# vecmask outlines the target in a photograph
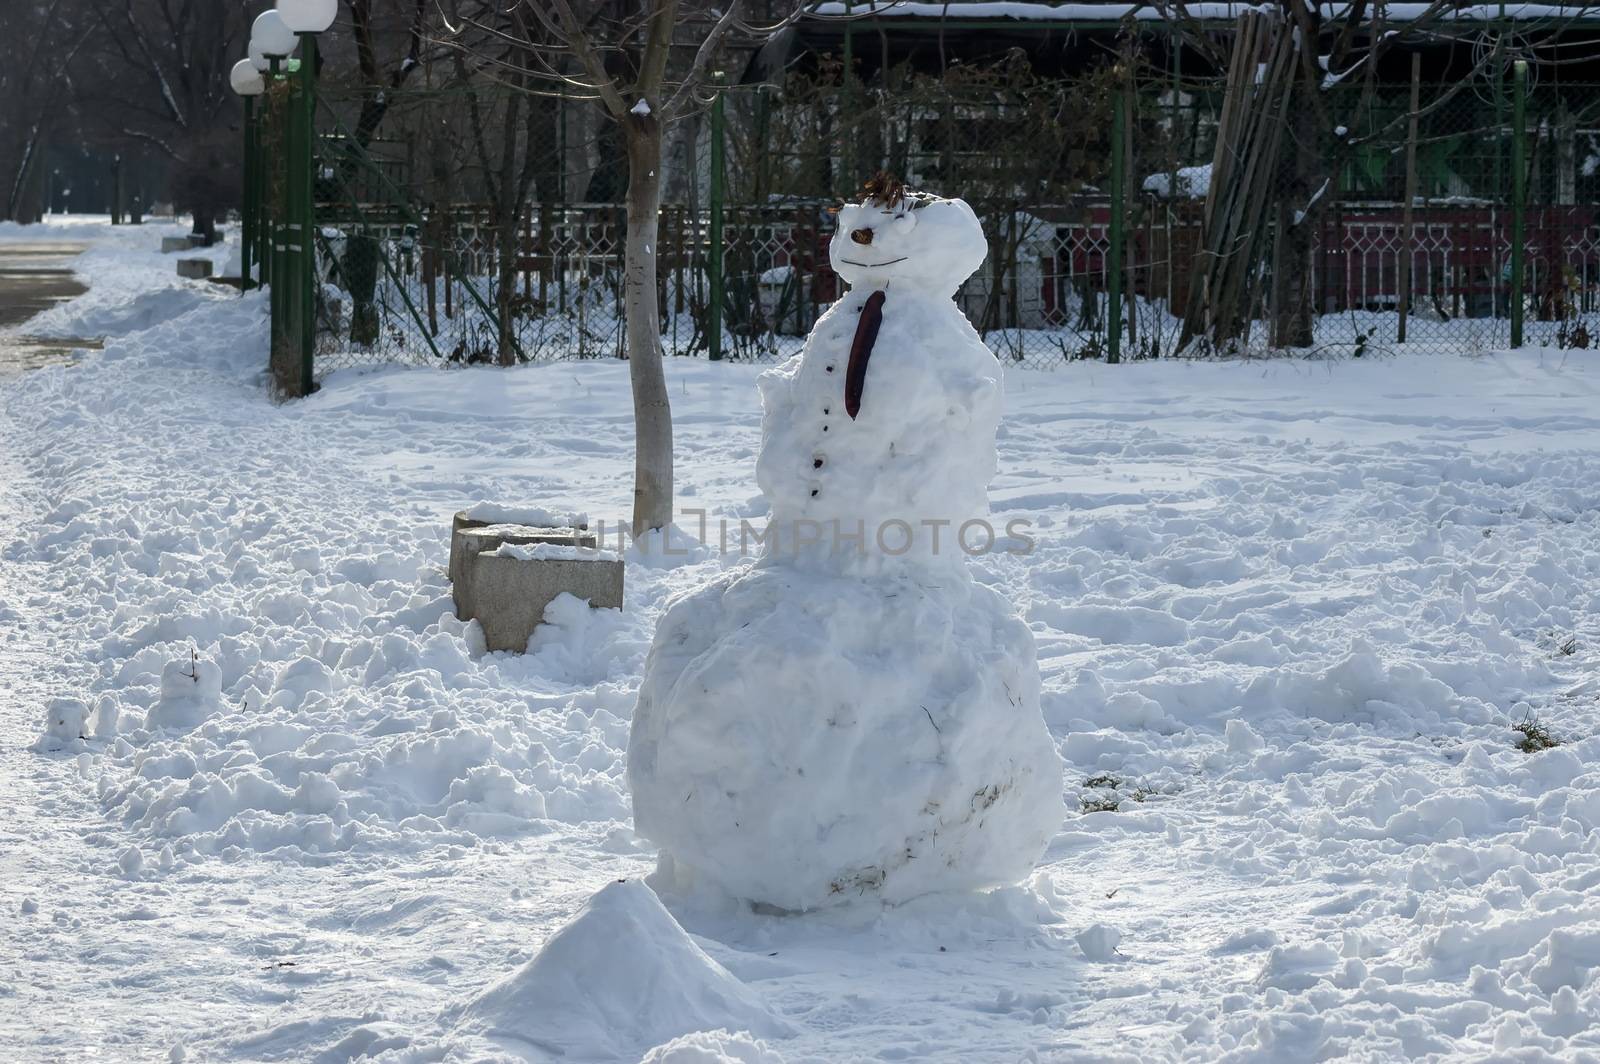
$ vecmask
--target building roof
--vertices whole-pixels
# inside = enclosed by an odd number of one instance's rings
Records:
[[[1155,4],[1134,2],[1023,2],[1019,0],[973,0],[969,2],[936,3],[923,0],[828,0],[813,5],[807,13],[816,18],[863,16],[945,20],[1007,20],[1023,22],[1119,22],[1128,17],[1138,21],[1163,21],[1167,15]],[[1491,23],[1501,21],[1585,21],[1600,24],[1600,5],[1585,3],[1487,3],[1463,3],[1437,16],[1440,21]],[[1182,5],[1189,17],[1202,20],[1230,21],[1250,9],[1278,10],[1275,5],[1221,0],[1200,0]],[[1383,4],[1384,18],[1390,23],[1411,21],[1425,14],[1434,5],[1420,2]],[[1322,3],[1324,17],[1341,17],[1351,8],[1349,3]]]

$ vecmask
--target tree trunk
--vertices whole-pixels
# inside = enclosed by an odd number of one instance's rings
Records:
[[[1283,164],[1284,171],[1278,213],[1280,255],[1274,280],[1274,322],[1271,345],[1277,348],[1311,348],[1314,344],[1315,307],[1312,268],[1313,235],[1320,229],[1330,191],[1323,141],[1316,120],[1317,110],[1305,101],[1291,110],[1293,131]],[[1296,91],[1308,91],[1303,83]]]
[[[673,499],[673,445],[669,395],[665,379],[661,345],[657,282],[658,225],[661,190],[661,127],[655,114],[631,111],[622,117],[629,167],[624,298],[627,350],[635,412],[636,460],[633,535],[665,528],[671,523]]]
[[[517,363],[514,323],[516,308],[514,302],[517,268],[521,250],[517,230],[520,203],[507,203],[499,206],[497,213],[497,252],[496,305],[498,321],[497,349],[499,365],[510,367]]]
[[[215,209],[208,203],[195,205],[192,210],[193,223],[191,235],[200,239],[203,246],[209,247],[216,244],[218,238],[215,222]]]
[[[0,219],[16,221],[20,224],[30,224],[38,221],[42,211],[33,209],[34,205],[30,202],[28,194],[30,179],[38,168],[36,164],[41,142],[41,131],[39,123],[35,123],[29,130],[20,153],[20,158],[13,173],[5,209],[0,215]]]

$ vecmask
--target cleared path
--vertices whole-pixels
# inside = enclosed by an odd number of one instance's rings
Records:
[[[99,341],[81,338],[32,336],[19,327],[40,312],[83,293],[86,289],[71,269],[72,260],[86,248],[85,244],[73,242],[26,242],[22,243],[0,243],[0,380],[25,370],[70,360],[74,349],[100,346]]]

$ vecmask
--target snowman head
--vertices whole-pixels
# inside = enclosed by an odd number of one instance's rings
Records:
[[[962,199],[948,199],[908,190],[883,174],[866,183],[867,196],[861,203],[844,205],[837,214],[838,228],[830,244],[830,261],[835,272],[853,287],[912,289],[949,297],[982,264],[988,248],[980,223],[971,208]]]

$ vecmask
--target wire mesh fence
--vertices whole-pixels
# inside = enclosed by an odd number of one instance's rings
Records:
[[[990,258],[956,298],[999,359],[1039,369],[1078,359],[1330,352],[1358,355],[1401,348],[1465,350],[1525,342],[1584,347],[1600,325],[1600,130],[1588,85],[1534,85],[1522,94],[1508,76],[1461,83],[1332,85],[1310,105],[1276,97],[1268,42],[1258,83],[1115,63],[1067,80],[1036,77],[1020,60],[867,87],[827,67],[782,85],[723,89],[723,104],[682,120],[667,137],[657,273],[663,347],[668,354],[770,362],[798,353],[812,324],[842,290],[827,261],[835,206],[878,168],[972,204],[989,236]],[[626,357],[622,308],[626,168],[616,132],[591,102],[453,85],[385,93],[377,123],[370,94],[323,89],[318,104],[318,372],[379,362],[508,362]]]

